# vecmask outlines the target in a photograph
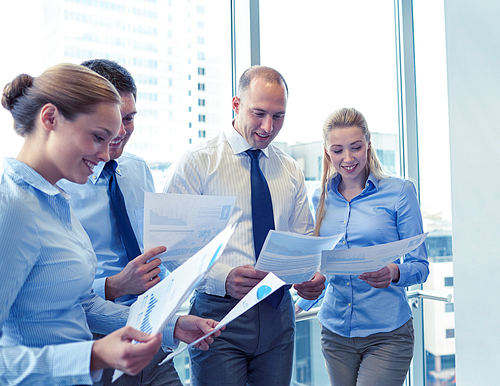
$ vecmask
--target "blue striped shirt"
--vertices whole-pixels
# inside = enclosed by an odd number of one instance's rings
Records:
[[[335,249],[342,249],[364,247],[387,243],[423,234],[422,219],[414,185],[409,181],[393,177],[377,180],[371,173],[363,191],[349,202],[338,192],[339,175],[333,178],[328,184],[328,194],[325,204],[325,215],[320,230],[320,236],[344,234]],[[388,288],[381,289],[372,287],[356,276],[348,275],[327,275],[328,284],[318,317],[323,326],[335,333],[345,337],[365,337],[375,333],[392,331],[400,327],[413,316],[407,299],[405,287],[425,282],[429,273],[426,248],[424,244],[403,257],[402,262],[396,261],[399,267],[400,275],[399,281],[391,284]],[[300,299],[297,303],[301,308],[307,310],[315,301],[307,301]],[[313,204],[316,209],[319,202],[320,189],[313,196]]]
[[[4,171],[0,180],[0,299],[0,384],[72,385],[77,384],[92,384],[90,369],[90,359],[93,341],[91,331],[103,334],[108,334],[125,325],[128,315],[128,307],[106,302],[91,290],[97,263],[89,238],[71,210],[64,193],[22,162],[8,158],[4,161]]]
[[[164,193],[172,193],[225,196],[236,196],[236,204],[228,224],[238,224],[222,256],[210,271],[198,289],[209,294],[221,296],[226,295],[225,284],[227,276],[234,267],[255,264],[256,260],[254,252],[252,226],[250,169],[251,165],[250,157],[244,152],[251,148],[243,137],[232,127],[189,151],[169,168]],[[299,165],[295,160],[272,144],[263,150],[259,160],[260,167],[270,188],[276,230],[312,235],[313,221],[309,206],[303,173]],[[163,262],[167,269],[172,269],[171,262]]]
[[[89,236],[98,261],[96,276],[93,286],[95,292],[105,299],[105,285],[107,277],[115,275],[122,271],[129,262],[125,249],[121,240],[115,216],[111,208],[108,194],[109,186],[109,178],[103,171],[105,163],[101,161],[94,169],[94,173],[89,178],[85,184],[78,184],[65,180],[58,181],[58,185],[71,196],[69,203]],[[144,192],[155,192],[154,183],[150,170],[144,160],[125,151],[117,160],[118,166],[116,172],[117,180],[125,200],[127,212],[129,218],[140,249],[143,251]],[[137,299],[137,295],[125,295],[113,301],[118,304],[130,305]],[[162,268],[161,279],[165,276]]]

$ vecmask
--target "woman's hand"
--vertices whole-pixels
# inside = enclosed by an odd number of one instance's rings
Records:
[[[393,282],[399,281],[399,268],[397,264],[392,263],[387,266],[377,271],[373,272],[367,272],[359,275],[359,279],[364,281],[371,286],[375,288],[387,288]]]
[[[309,300],[316,300],[321,294],[325,288],[325,277],[317,271],[311,280],[298,284],[294,284],[294,288],[297,292],[298,295],[304,299]]]
[[[149,364],[152,359],[159,349],[162,341],[162,334],[151,335],[137,330],[129,326],[126,326],[102,338],[95,341],[92,347],[90,369],[92,371],[107,368],[112,368],[120,370],[129,375],[136,375]],[[134,341],[141,342],[138,344],[131,343]]]

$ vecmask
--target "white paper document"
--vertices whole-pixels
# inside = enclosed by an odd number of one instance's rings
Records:
[[[366,272],[374,272],[392,263],[401,257],[415,249],[423,243],[428,234],[428,232],[420,235],[405,239],[389,243],[360,248],[330,250],[322,252],[321,263],[321,273],[332,275],[359,275]]]
[[[302,283],[312,278],[315,272],[319,271],[322,250],[332,250],[342,237],[342,234],[326,237],[307,236],[294,233],[271,230],[268,234],[254,269],[266,272],[272,272],[288,284]]]
[[[236,305],[219,323],[216,328],[209,333],[195,341],[170,353],[160,364],[160,365],[169,360],[216,332],[241,315],[256,304],[270,295],[286,283],[271,273],[269,273],[244,297],[239,301]],[[246,339],[243,335],[241,339]]]
[[[151,334],[155,334],[161,331],[179,308],[188,298],[194,289],[221,255],[235,229],[236,225],[234,225],[225,229],[221,232],[210,242],[202,249],[162,280],[158,284],[139,296],[137,300],[131,305],[129,314],[127,324],[138,330]],[[124,373],[116,369],[113,376],[113,382]]]
[[[235,202],[235,197],[199,195],[152,193],[146,191],[145,196],[144,221],[144,244],[145,250],[159,246],[167,246],[167,252],[157,256],[164,261],[175,260],[184,260],[192,256],[202,248],[220,232],[226,227],[233,210]]]

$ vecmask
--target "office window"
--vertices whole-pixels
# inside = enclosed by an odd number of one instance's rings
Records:
[[[205,106],[205,99],[200,99],[199,97],[198,102],[198,106]]]
[[[446,329],[446,337],[447,339],[454,338],[455,336],[455,329]]]
[[[198,117],[198,121],[201,122],[205,122],[206,120],[206,116],[202,114],[199,114]]]
[[[205,75],[205,68],[201,67],[198,67],[198,75]]]
[[[445,277],[444,280],[444,286],[447,287],[452,287],[453,285],[453,277]]]
[[[198,90],[201,91],[205,91],[205,84],[203,83],[198,83]]]
[[[205,138],[206,136],[206,131],[204,130],[199,130],[198,133],[198,137],[201,138]]]
[[[450,312],[454,312],[454,303],[445,303],[445,312],[449,313]]]

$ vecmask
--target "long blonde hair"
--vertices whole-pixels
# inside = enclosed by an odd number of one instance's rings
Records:
[[[371,135],[365,118],[360,112],[353,108],[341,108],[328,115],[323,125],[323,140],[324,144],[323,165],[323,169],[321,181],[321,193],[318,206],[316,212],[316,222],[314,230],[314,235],[318,236],[319,232],[325,213],[325,203],[327,195],[329,181],[338,174],[330,161],[325,148],[328,136],[331,130],[342,128],[357,127],[361,129],[368,144],[371,140]],[[377,179],[386,178],[388,175],[384,168],[371,144],[367,152],[367,168]]]

